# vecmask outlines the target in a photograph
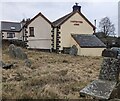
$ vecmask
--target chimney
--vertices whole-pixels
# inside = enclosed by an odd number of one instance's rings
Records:
[[[96,19],[94,20],[95,26],[95,30],[94,30],[96,33],[96,24],[97,20]]]
[[[75,3],[74,7],[73,5],[73,12],[77,11],[81,12],[81,6],[78,6],[78,3]]]
[[[21,22],[21,23],[23,27],[26,23],[25,19],[24,18]]]
[[[96,28],[96,18],[94,21],[95,25]]]

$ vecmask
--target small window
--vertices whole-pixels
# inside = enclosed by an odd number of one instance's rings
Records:
[[[7,34],[7,38],[14,38],[15,37],[15,33],[11,32],[8,32]]]
[[[34,27],[29,27],[29,29],[30,37],[34,37]]]
[[[15,30],[15,27],[13,26],[12,25],[11,30]]]

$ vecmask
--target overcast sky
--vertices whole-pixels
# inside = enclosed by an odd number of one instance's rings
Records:
[[[17,0],[19,1],[13,0],[1,0],[0,6],[1,12],[0,20],[9,21],[19,21],[19,22],[24,18],[32,18],[40,12],[44,15],[51,21],[53,21],[71,12],[72,11],[72,7],[76,1],[77,2],[78,2],[81,7],[82,7],[81,10],[84,15],[94,24],[94,21],[96,18],[97,22],[97,28],[99,23],[99,22],[102,18],[106,17],[106,16],[110,18],[111,22],[115,24],[116,32],[117,35],[118,33],[118,2],[119,0],[84,0],[51,0],[51,2],[48,1],[50,0],[35,0],[32,2],[34,0],[29,0],[29,2],[25,2],[22,0]]]

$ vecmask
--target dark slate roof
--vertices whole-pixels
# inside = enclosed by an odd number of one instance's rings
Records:
[[[52,23],[54,27],[55,26],[59,26],[61,24],[73,15],[73,12],[70,13],[60,18]]]
[[[83,34],[77,35],[79,34],[73,34],[72,36],[77,43],[78,43],[80,47],[85,48],[103,48],[107,46],[99,39],[94,35]]]
[[[1,21],[1,31],[10,31],[19,32],[21,29],[21,24],[18,22],[13,22]],[[11,26],[13,28],[14,27],[16,29],[11,29]]]
[[[54,27],[55,26],[56,27],[61,25],[66,21],[73,15],[76,13],[77,13],[81,16],[82,16],[84,20],[88,22],[88,24],[94,28],[95,30],[95,26],[85,17],[82,13],[78,11],[73,11],[75,12],[72,12],[60,18],[52,23]]]

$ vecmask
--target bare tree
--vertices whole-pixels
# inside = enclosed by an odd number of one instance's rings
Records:
[[[113,23],[112,25],[112,23],[108,17],[105,17],[104,19],[103,17],[99,23],[99,27],[101,32],[104,32],[105,36],[114,35],[115,35],[115,27]]]

